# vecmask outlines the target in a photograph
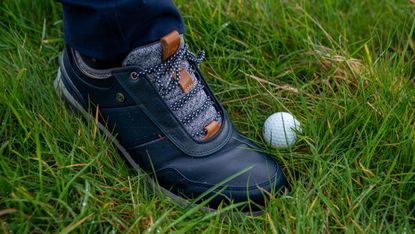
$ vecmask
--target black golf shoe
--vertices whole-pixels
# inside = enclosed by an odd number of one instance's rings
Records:
[[[84,62],[78,52],[68,46],[64,49],[55,86],[69,104],[87,116],[92,116],[99,112],[99,127],[114,143],[126,159],[135,169],[145,171],[152,185],[160,184],[160,190],[175,200],[181,202],[196,198],[200,201],[206,200],[209,208],[215,209],[220,204],[247,202],[252,210],[260,210],[270,193],[275,194],[286,186],[284,174],[276,161],[263,152],[253,143],[234,129],[225,111],[204,80],[198,68],[199,64],[203,58],[203,54],[195,55],[188,51],[183,39],[177,32],[172,32],[158,42],[135,49],[125,59],[121,67],[110,69],[93,69]]]

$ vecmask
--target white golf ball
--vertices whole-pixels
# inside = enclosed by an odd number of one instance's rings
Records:
[[[284,148],[293,145],[296,141],[297,137],[296,135],[296,131],[301,132],[300,123],[294,116],[289,113],[285,112],[277,112],[268,117],[264,124],[263,131],[263,137],[266,142],[274,147]]]

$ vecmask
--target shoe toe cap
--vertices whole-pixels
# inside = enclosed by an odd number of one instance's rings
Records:
[[[225,152],[221,152],[220,155],[204,158],[194,159],[185,164],[179,161],[158,172],[159,183],[169,185],[171,191],[178,195],[183,195],[190,198],[197,198],[208,190],[214,188],[214,190],[207,194],[203,199],[213,199],[208,203],[212,208],[223,202],[227,203],[234,202],[244,202],[249,201],[259,205],[264,205],[266,198],[270,194],[274,194],[286,186],[286,180],[281,168],[271,156],[255,150],[250,146],[246,144],[240,144],[239,146]]]

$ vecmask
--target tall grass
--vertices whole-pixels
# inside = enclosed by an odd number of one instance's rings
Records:
[[[58,66],[58,56],[64,45],[60,5],[51,1],[3,0],[0,5],[0,230],[6,233],[16,232],[47,233],[145,232],[152,233],[166,232],[215,233],[345,232],[349,233],[378,232],[414,233],[415,221],[415,120],[414,54],[415,4],[408,0],[333,0],[197,1],[176,0],[187,26],[186,39],[193,50],[205,49],[209,59],[201,66],[213,89],[224,104],[237,128],[265,147],[282,165],[292,186],[290,194],[271,198],[262,216],[256,217],[221,216],[220,212],[209,214],[194,208],[182,208],[163,196],[154,195],[141,176],[131,171],[105,136],[95,129],[94,123],[86,121],[80,116],[71,114],[54,92],[52,85]],[[291,111],[302,122],[303,133],[296,146],[287,150],[271,149],[261,139],[262,125],[267,116],[276,111]]]

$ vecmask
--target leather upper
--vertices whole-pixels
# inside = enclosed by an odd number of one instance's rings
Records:
[[[197,197],[210,188],[233,176],[235,177],[218,188],[222,194],[213,199],[209,204],[214,207],[222,201],[232,200],[236,202],[251,200],[259,204],[264,204],[264,195],[262,190],[272,191],[280,189],[287,183],[280,167],[270,156],[263,153],[256,145],[236,131],[229,120],[226,113],[205,82],[199,70],[195,67],[196,77],[204,83],[206,92],[211,96],[216,108],[220,111],[223,117],[220,129],[215,135],[206,142],[196,141],[189,135],[164,102],[150,81],[151,77],[141,76],[136,79],[131,79],[131,73],[141,71],[140,67],[134,66],[111,69],[111,77],[104,79],[91,78],[80,71],[74,59],[74,50],[67,46],[61,58],[61,67],[62,79],[65,87],[86,110],[95,113],[96,107],[99,106],[100,120],[111,131],[115,134],[120,142],[143,170],[156,177],[160,185],[178,195],[191,198]],[[123,101],[117,100],[117,95],[123,95]]]

